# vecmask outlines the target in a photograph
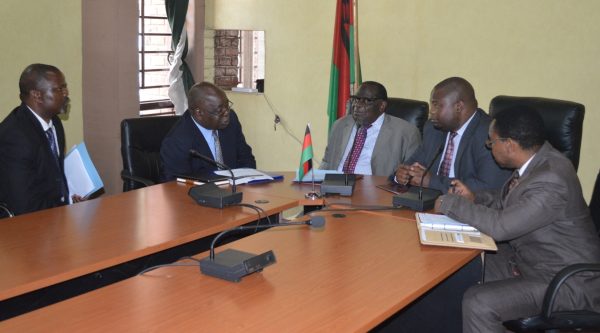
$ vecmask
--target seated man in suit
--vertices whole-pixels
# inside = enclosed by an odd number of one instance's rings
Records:
[[[395,167],[410,157],[419,145],[421,140],[419,130],[413,125],[399,118],[384,114],[387,104],[387,92],[384,86],[377,82],[367,81],[362,84],[357,92],[356,96],[352,96],[350,102],[350,110],[351,114],[337,120],[333,125],[320,169],[332,169],[348,173],[368,175],[382,175],[386,176],[392,173]]]
[[[69,200],[69,193],[64,173],[65,136],[61,120],[56,115],[66,112],[69,102],[67,86],[63,73],[56,67],[44,64],[31,64],[22,72],[19,82],[21,105],[15,108],[0,124],[0,202],[5,202],[15,215],[68,204]],[[74,195],[72,201],[80,201],[81,197]]]
[[[160,152],[163,168],[163,180],[173,180],[178,175],[195,175],[204,174],[217,170],[217,167],[190,154],[191,149],[228,166],[232,168],[256,168],[256,163],[251,148],[246,142],[243,134],[241,125],[235,113],[231,108],[231,103],[224,92],[213,84],[206,82],[195,84],[188,92],[188,99],[189,107],[182,117],[174,126],[163,141]]]
[[[465,294],[463,300],[463,332],[504,332],[502,321],[539,314],[546,289],[550,281],[557,272],[570,264],[582,262],[600,262],[600,241],[595,232],[588,208],[582,194],[581,186],[571,161],[544,140],[544,122],[534,110],[523,107],[514,107],[499,113],[491,123],[489,131],[489,139],[486,143],[496,160],[501,166],[516,170],[510,180],[501,188],[473,193],[466,184],[457,180],[453,181],[454,188],[451,193],[440,197],[436,203],[436,211],[473,226],[500,242],[497,254],[486,254],[485,284],[472,286]],[[585,309],[600,311],[600,278],[583,273],[569,279],[559,292],[554,310]]]
[[[408,161],[397,168],[394,180],[400,184],[418,186],[422,183],[426,187],[437,189],[447,193],[452,179],[456,178],[461,180],[474,190],[498,188],[510,176],[510,172],[499,167],[484,144],[487,134],[490,118],[483,110],[479,109],[472,85],[463,78],[451,77],[440,82],[432,90],[430,100],[430,119],[425,125],[422,145]],[[433,162],[430,172],[425,172],[426,166]]]

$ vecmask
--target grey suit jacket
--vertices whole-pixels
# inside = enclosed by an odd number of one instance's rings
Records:
[[[571,162],[563,155],[546,142],[536,154],[515,187],[502,199],[502,189],[477,192],[475,205],[462,197],[455,195],[446,195],[442,197],[441,211],[446,215],[473,226],[500,242],[505,241],[510,246],[502,246],[499,251],[511,251],[502,255],[513,258],[523,278],[547,282],[561,269],[573,263],[588,262],[600,262],[600,240],[595,233],[587,205],[583,197],[579,180]],[[600,293],[585,296],[576,292],[571,297],[589,297],[588,301],[600,307]],[[583,287],[582,279],[572,278],[569,283],[574,291]]]
[[[421,140],[419,130],[413,125],[402,119],[384,114],[384,120],[377,138],[371,161],[372,175],[387,176],[393,172],[398,166],[411,156],[420,144]],[[323,159],[320,168],[326,170],[337,169],[341,161],[355,123],[351,116],[346,116],[337,120],[333,125]]]
[[[455,178],[459,179],[474,191],[498,188],[510,177],[511,172],[500,168],[495,161],[489,149],[485,148],[485,142],[488,137],[489,126],[491,119],[483,110],[478,109],[462,136],[454,162]],[[448,132],[436,129],[429,120],[424,127],[423,144],[405,164],[410,164],[417,162],[424,166],[428,165],[434,158],[439,149],[444,147]],[[446,193],[449,188],[451,179],[436,174],[443,156],[438,156],[432,166],[431,179],[428,187],[440,190]]]

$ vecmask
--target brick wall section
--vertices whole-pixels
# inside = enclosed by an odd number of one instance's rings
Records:
[[[238,30],[215,30],[214,43],[215,56],[214,63],[214,81],[216,85],[225,90],[231,90],[232,87],[236,87],[239,81],[238,72],[238,60],[240,39]]]

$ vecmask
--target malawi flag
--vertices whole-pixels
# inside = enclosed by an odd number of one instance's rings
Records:
[[[346,113],[346,104],[349,99],[351,92],[356,91],[361,82],[361,77],[356,24],[357,0],[337,0],[337,6],[335,20],[333,48],[333,56],[330,74],[330,82],[328,108],[329,126],[329,130],[337,119],[343,117]]]
[[[309,125],[307,125],[303,142],[302,149],[300,164],[298,172],[298,180],[301,181],[304,177],[312,168],[312,164],[313,152],[311,134]]]

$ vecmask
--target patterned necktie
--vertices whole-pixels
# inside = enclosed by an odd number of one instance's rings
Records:
[[[443,161],[440,167],[438,174],[441,176],[449,177],[451,167],[454,149],[454,141],[453,141],[457,134],[456,132],[450,132],[450,133]]]
[[[219,138],[218,136],[218,132],[217,130],[213,130],[212,135],[214,140],[215,148],[215,160],[220,163],[223,163],[223,158],[222,151]]]
[[[56,160],[58,161],[58,150],[56,144],[56,142],[54,136],[54,132],[53,134],[52,127],[45,131],[47,138],[48,139],[50,148]]]
[[[505,198],[510,191],[519,184],[519,177],[520,177],[518,169],[517,171],[516,169],[513,173],[512,177],[510,179],[507,183],[507,184],[504,188],[502,198]]]
[[[345,173],[354,173],[358,160],[360,156],[365,143],[367,134],[367,130],[372,126],[370,125],[366,126],[361,126],[356,133],[354,143],[352,148],[344,164],[343,171]]]

